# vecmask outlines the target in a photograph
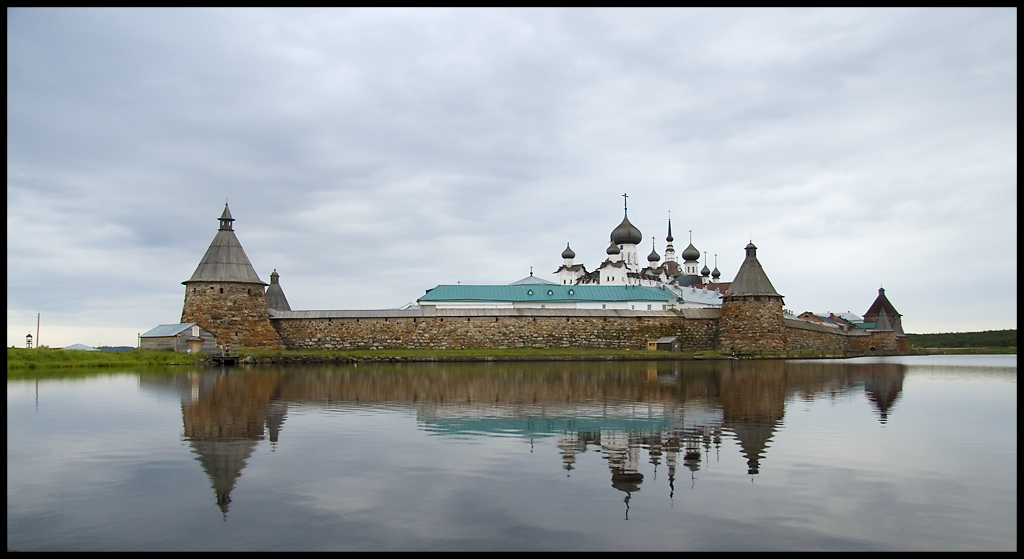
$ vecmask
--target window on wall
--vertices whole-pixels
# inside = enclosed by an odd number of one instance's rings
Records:
[[[647,306],[647,310],[652,310],[652,307],[649,303]]]

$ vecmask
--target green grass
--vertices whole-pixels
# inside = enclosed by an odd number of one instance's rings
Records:
[[[69,350],[42,348],[29,349],[21,348],[7,348],[7,371],[31,369],[51,369],[73,367],[100,367],[143,366],[150,367],[194,364],[206,357],[201,354],[193,355],[164,351],[132,350],[121,352]]]

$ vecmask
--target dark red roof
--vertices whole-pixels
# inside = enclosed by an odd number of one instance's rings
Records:
[[[879,288],[878,296],[863,316],[865,322],[875,322],[883,309],[885,310],[885,314],[890,318],[902,316],[892,305],[885,296],[883,288]]]

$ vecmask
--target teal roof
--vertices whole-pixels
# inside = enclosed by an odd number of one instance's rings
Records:
[[[550,436],[568,433],[614,431],[629,433],[667,431],[675,426],[668,417],[636,417],[618,418],[596,417],[526,417],[507,418],[499,417],[437,418],[420,419],[429,433],[446,435],[489,434],[499,433],[505,436]]]
[[[440,285],[427,291],[418,301],[425,302],[455,301],[546,302],[570,302],[589,301],[606,302],[629,301],[672,301],[676,297],[670,292],[662,288],[638,286],[577,286],[555,285]]]

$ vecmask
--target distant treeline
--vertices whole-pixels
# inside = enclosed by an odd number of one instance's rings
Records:
[[[1002,330],[975,332],[965,332],[930,334],[907,334],[909,344],[913,347],[942,348],[970,348],[993,347],[1017,347],[1017,330]]]

